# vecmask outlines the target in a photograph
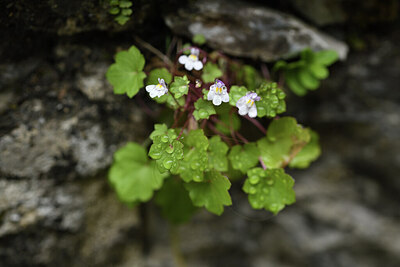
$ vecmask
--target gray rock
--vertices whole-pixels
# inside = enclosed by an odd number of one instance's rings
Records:
[[[177,13],[170,14],[165,17],[166,24],[177,34],[184,35],[190,38],[196,34],[204,34],[208,45],[215,49],[219,49],[229,54],[236,56],[249,57],[255,59],[260,59],[268,62],[277,60],[281,58],[288,58],[297,54],[305,48],[309,47],[315,50],[332,49],[337,51],[341,59],[346,59],[348,48],[346,44],[318,31],[295,18],[289,15],[270,9],[252,4],[247,2],[220,0],[216,1],[206,0],[193,1],[187,8],[180,8]]]
[[[346,21],[347,17],[346,11],[344,9],[344,3],[347,1],[339,0],[292,0],[294,7],[303,15],[309,19],[314,23],[320,26],[342,23]]]

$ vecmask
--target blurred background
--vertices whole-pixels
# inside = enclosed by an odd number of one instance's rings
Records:
[[[133,0],[133,13],[125,25],[120,26],[109,12],[108,0],[67,0],[0,0],[0,266],[222,266],[345,267],[400,266],[400,87],[400,0],[358,0],[216,1],[185,1]],[[251,212],[239,183],[232,187],[233,205],[220,217],[201,211],[186,224],[172,228],[162,217],[157,207],[151,202],[131,209],[120,203],[107,181],[107,170],[112,161],[113,152],[128,141],[142,142],[152,129],[152,122],[142,110],[140,100],[114,95],[104,75],[116,51],[136,44],[137,36],[164,52],[166,40],[176,36],[188,41],[195,32],[204,34],[210,47],[255,64],[264,61],[270,66],[276,59],[289,56],[303,47],[330,48],[338,51],[343,59],[330,68],[330,77],[322,83],[321,88],[301,98],[289,93],[287,114],[296,117],[301,124],[312,127],[320,134],[322,156],[307,169],[300,171],[287,171],[296,179],[297,202],[275,216],[262,212]],[[142,48],[148,61],[154,56]]]

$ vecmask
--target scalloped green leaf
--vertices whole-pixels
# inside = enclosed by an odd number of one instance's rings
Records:
[[[140,52],[135,46],[131,46],[128,51],[122,51],[116,54],[115,59],[115,63],[110,66],[106,74],[106,78],[114,88],[114,94],[127,94],[131,98],[136,95],[140,88],[144,87],[143,81],[146,75],[143,71],[145,60],[143,56]]]
[[[132,6],[132,2],[127,0],[120,0],[119,2],[119,6],[122,8],[128,8]]]
[[[204,35],[200,34],[195,34],[192,39],[192,42],[196,44],[201,46],[202,45],[206,43],[206,39]]]
[[[223,73],[222,72],[219,68],[218,65],[210,62],[207,62],[204,67],[203,72],[201,76],[203,81],[206,83],[210,83],[215,81],[215,79],[221,77]]]
[[[243,173],[246,173],[248,169],[249,169],[257,165],[260,152],[257,147],[258,146],[254,143],[247,143],[242,146],[240,145],[236,145],[232,147],[230,152],[228,156],[234,170],[239,170]]]
[[[149,85],[157,85],[158,83],[158,78],[162,78],[168,85],[172,80],[172,76],[170,72],[165,68],[154,68],[149,74],[147,78],[146,84]]]
[[[228,162],[227,153],[229,149],[228,145],[222,141],[220,136],[213,136],[209,141],[209,164],[210,168],[214,168],[215,170],[223,172],[228,171]]]
[[[244,184],[243,189],[248,195],[249,202],[254,209],[265,209],[275,214],[282,210],[287,205],[289,205],[295,202],[295,193],[293,189],[294,181],[292,177],[285,173],[283,169],[269,169],[265,170],[261,168],[253,168],[247,172],[248,177]]]
[[[188,193],[183,184],[180,180],[171,177],[164,181],[163,187],[157,192],[155,197],[155,201],[161,208],[163,216],[168,219],[171,223],[176,224],[184,223],[190,219],[197,209],[198,208],[194,207]]]
[[[286,94],[279,88],[278,88],[276,83],[263,83],[260,87],[256,92],[262,98],[256,103],[257,111],[257,117],[263,117],[265,116],[270,117],[274,117],[278,114],[282,113],[286,111],[286,104],[285,100]]]
[[[158,135],[160,129],[156,129],[157,133],[152,135],[153,143],[149,151],[149,156],[155,160],[156,160],[157,166],[160,172],[163,173],[169,170],[173,174],[178,174],[180,162],[183,157],[183,145],[180,141],[176,140],[177,136],[176,132],[172,129],[169,129],[166,133]]]
[[[318,79],[312,75],[310,71],[306,68],[301,68],[303,69],[299,69],[299,70],[297,73],[298,80],[302,86],[310,90],[316,90],[320,85],[320,83]]]
[[[214,170],[205,173],[205,182],[198,183],[192,182],[185,184],[186,189],[189,191],[189,195],[194,205],[198,207],[205,207],[208,211],[213,213],[217,215],[221,215],[224,210],[224,206],[228,206],[232,205],[231,198],[228,191],[230,188],[231,184],[229,180],[218,172]]]
[[[183,95],[187,95],[189,87],[188,85],[189,83],[188,77],[187,79],[186,75],[182,77],[176,76],[174,77],[174,81],[171,85],[170,88],[170,92],[172,92],[177,99],[182,97]]]
[[[298,80],[298,72],[295,70],[288,70],[286,71],[285,72],[285,80],[288,86],[291,90],[294,93],[299,96],[303,96],[307,94],[307,90]]]
[[[236,106],[237,101],[242,97],[246,95],[248,91],[246,87],[242,86],[237,86],[235,85],[230,88],[229,97],[229,104],[233,106]]]
[[[128,22],[130,18],[127,16],[121,14],[121,15],[118,16],[113,19],[119,24],[122,25],[126,24],[126,22]]]
[[[118,150],[114,155],[114,162],[110,169],[108,177],[111,184],[114,188],[118,196],[121,201],[130,204],[139,201],[144,202],[150,200],[153,195],[154,190],[159,189],[162,185],[166,175],[160,173],[156,168],[154,162],[149,162],[146,151],[143,147],[138,144],[131,142]]]
[[[339,58],[339,57],[338,53],[334,50],[322,50],[324,51],[315,52],[314,55],[314,62],[327,66],[331,65],[336,62]]]
[[[319,143],[319,138],[318,134],[310,129],[307,129],[310,134],[311,138],[309,142],[300,151],[292,160],[289,164],[289,167],[294,168],[308,168],[310,164],[314,161],[319,157],[321,153],[321,149]]]
[[[329,71],[325,66],[317,64],[310,64],[308,67],[309,72],[316,78],[321,80],[322,79],[326,79],[329,75]]]
[[[182,179],[186,182],[194,181],[199,182],[204,181],[204,172],[208,167],[208,155],[207,151],[209,144],[209,142],[202,129],[190,131],[187,136],[183,141],[185,145],[184,152],[184,156],[180,163],[179,173]]]
[[[308,131],[298,124],[294,118],[290,117],[284,117],[271,122],[271,123],[267,130],[267,136],[257,141],[257,145],[261,154],[261,157],[263,161],[268,168],[279,168],[287,165],[302,148],[309,142],[310,138]]]
[[[210,115],[216,114],[214,107],[210,101],[207,101],[203,99],[199,99],[194,103],[195,109],[194,113],[193,111],[193,116],[194,116],[196,120],[204,119],[208,119]]]

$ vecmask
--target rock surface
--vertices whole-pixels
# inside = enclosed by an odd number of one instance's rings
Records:
[[[332,49],[337,51],[341,59],[346,59],[348,48],[346,44],[318,31],[295,18],[287,14],[282,13],[260,6],[236,0],[233,1],[223,0],[214,1],[210,0],[200,0],[193,2],[187,7],[179,9],[178,11],[165,17],[166,24],[171,28],[173,32],[180,35],[184,35],[190,38],[196,34],[201,34],[205,36],[208,45],[215,49],[219,49],[231,55],[263,60],[268,62],[297,55],[299,52],[308,47],[314,50]]]
[[[400,265],[400,205],[399,155],[400,93],[397,89],[399,83],[400,53],[398,46],[400,33],[396,23],[382,32],[380,28],[363,36],[366,50],[350,53],[347,62],[336,64],[330,71],[331,77],[323,82],[321,88],[302,99],[289,94],[288,112],[320,133],[323,151],[322,157],[305,171],[290,171],[296,181],[297,203],[289,207],[277,216],[251,210],[239,184],[234,184],[232,191],[234,204],[219,218],[201,210],[188,224],[173,229],[162,219],[158,209],[151,203],[141,208],[127,208],[119,202],[106,180],[106,170],[112,159],[113,152],[127,141],[142,142],[151,129],[138,100],[113,95],[104,75],[118,44],[125,48],[131,45],[124,40],[107,39],[103,32],[90,34],[85,38],[56,38],[49,44],[45,35],[36,32],[35,42],[42,44],[41,48],[25,57],[0,62],[0,266],[145,266],[178,266],[183,256],[188,266],[321,267],[396,267]],[[3,51],[0,44],[0,55],[19,52],[19,45],[12,51]]]

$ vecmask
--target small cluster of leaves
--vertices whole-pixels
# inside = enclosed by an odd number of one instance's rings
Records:
[[[269,81],[260,82],[260,76],[253,67],[246,65],[238,67],[238,85],[231,85],[229,92],[229,103],[215,107],[206,97],[208,89],[200,87],[197,93],[204,92],[199,96],[188,95],[194,87],[190,87],[190,80],[186,75],[173,77],[166,68],[154,68],[147,76],[143,71],[145,61],[143,56],[137,48],[133,46],[127,51],[120,51],[115,58],[115,63],[111,65],[106,75],[116,94],[126,94],[130,97],[135,96],[144,85],[145,81],[147,85],[158,84],[158,79],[162,77],[169,85],[167,94],[153,99],[159,103],[163,103],[178,113],[191,102],[187,121],[195,125],[189,130],[182,128],[170,128],[165,124],[156,124],[150,136],[152,142],[147,156],[146,149],[136,143],[130,143],[116,151],[109,175],[110,182],[123,202],[129,204],[148,201],[156,193],[155,200],[166,217],[173,223],[180,223],[188,220],[198,207],[203,207],[215,214],[221,215],[225,207],[232,204],[229,192],[231,185],[230,180],[247,175],[243,189],[248,195],[249,204],[255,209],[265,209],[275,214],[295,201],[294,180],[283,170],[287,166],[294,168],[305,168],[321,154],[317,133],[302,126],[292,117],[275,117],[286,111],[285,94],[276,83]],[[236,102],[252,90],[262,99],[256,103],[258,117],[274,118],[269,125],[264,136],[257,141],[232,144],[223,137],[230,135],[233,140],[240,129],[241,121],[236,112]],[[203,85],[212,82],[223,75],[220,64],[207,62],[200,77]],[[305,51],[302,55],[302,60],[308,64],[327,66],[329,56],[321,52],[312,53]],[[216,131],[221,134],[208,138],[203,129],[198,129],[199,124],[207,125],[208,120],[216,118],[214,122]],[[192,41],[199,44],[206,42],[197,35]],[[291,63],[284,65],[281,69],[285,71]],[[190,121],[191,115],[194,119]]]
[[[109,8],[109,13],[116,16],[114,19],[118,24],[123,25],[129,20],[131,15],[132,15],[132,11],[131,6],[132,6],[132,2],[128,0],[109,0],[110,10]]]
[[[315,52],[309,49],[306,49],[301,52],[301,56],[300,60],[294,62],[288,63],[284,61],[278,61],[275,65],[273,70],[276,71],[280,70],[283,71],[285,81],[290,89],[297,95],[304,96],[308,90],[316,90],[320,85],[320,80],[326,79],[329,75],[328,67],[338,60],[338,54],[333,50],[327,50]]]

